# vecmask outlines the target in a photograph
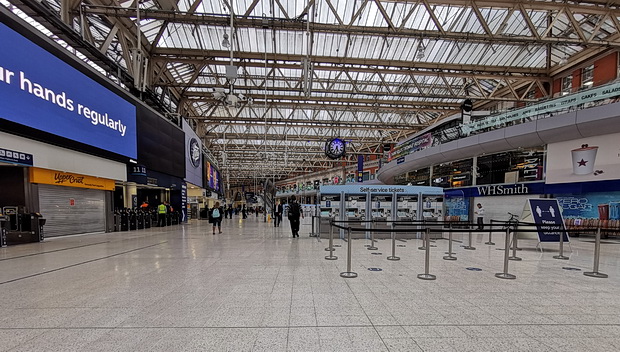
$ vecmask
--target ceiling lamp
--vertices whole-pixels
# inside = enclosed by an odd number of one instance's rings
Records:
[[[229,35],[225,33],[224,33],[222,42],[222,46],[227,48],[230,47]]]
[[[568,62],[568,57],[565,53],[564,55],[560,60],[558,64],[560,65],[558,66],[563,66],[567,64]]]
[[[418,46],[416,55],[417,59],[423,59],[425,56],[425,47],[423,43],[424,42],[420,42],[419,46]]]

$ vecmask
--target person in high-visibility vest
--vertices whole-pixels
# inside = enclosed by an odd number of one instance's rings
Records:
[[[158,226],[161,227],[165,226],[166,224],[166,218],[167,208],[165,204],[164,203],[160,203],[158,207]]]

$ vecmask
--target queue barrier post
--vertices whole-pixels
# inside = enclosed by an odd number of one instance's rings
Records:
[[[374,236],[374,232],[375,224],[374,219],[372,223],[371,222],[370,240],[370,245],[366,248],[369,250],[375,250],[379,249],[373,244],[375,243]]]
[[[468,245],[463,247],[465,248],[463,249],[470,250],[476,250],[476,248],[472,246],[472,229],[473,225],[470,221],[468,228],[469,229],[468,234]]]
[[[452,223],[450,223],[449,226],[448,250],[447,254],[449,255],[443,257],[444,260],[457,260],[457,258],[452,255],[454,254],[452,251],[453,246],[452,245],[453,240]]]
[[[338,259],[338,257],[333,255],[334,248],[333,245],[333,231],[334,227],[333,220],[330,220],[330,227],[329,242],[329,246],[328,248],[330,253],[329,256],[325,256],[325,259],[328,260],[334,260]]]
[[[489,224],[489,234],[488,241],[484,243],[487,245],[495,245],[494,241],[493,243],[492,240],[492,236],[493,220],[491,220]]]
[[[593,271],[591,272],[584,272],[584,275],[591,277],[600,278],[607,278],[608,276],[607,274],[601,273],[599,272],[600,250],[600,246],[601,230],[600,226],[599,226],[596,233],[595,243],[594,258],[594,264]]]
[[[516,255],[517,247],[516,242],[517,244],[517,233],[516,228],[513,232],[513,236],[512,241],[513,245],[512,250],[512,254],[509,258],[509,260],[517,261],[521,261],[523,259]]]
[[[359,275],[356,273],[351,271],[351,263],[352,257],[351,259],[352,248],[351,229],[350,226],[347,230],[347,240],[348,244],[347,253],[347,271],[345,272],[340,273],[340,276],[344,278],[355,278]]]
[[[392,228],[391,235],[391,246],[392,251],[391,256],[389,256],[388,255],[387,260],[396,261],[400,260],[400,257],[398,257],[395,255],[396,245],[396,241],[394,229],[394,222],[392,222],[391,225],[391,230]]]
[[[420,279],[425,280],[433,280],[437,279],[435,275],[429,274],[430,256],[430,228],[426,227],[425,238],[425,269],[424,274],[419,274],[416,276]]]
[[[563,260],[567,260],[570,258],[566,256],[564,256],[564,234],[567,232],[563,231],[560,233],[559,246],[559,254],[555,256],[552,257],[555,259]]]
[[[509,254],[510,246],[510,228],[506,229],[505,243],[504,264],[504,271],[501,273],[497,273],[494,275],[498,278],[507,279],[516,279],[516,276],[508,273]]]

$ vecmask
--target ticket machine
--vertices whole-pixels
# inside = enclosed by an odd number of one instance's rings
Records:
[[[428,223],[437,222],[443,221],[443,196],[435,195],[422,195],[422,212],[423,220]],[[438,234],[432,234],[430,238],[441,238],[442,234],[436,233]],[[437,228],[442,228],[442,226],[438,225]]]
[[[330,219],[340,220],[340,216],[341,194],[326,194],[321,194],[319,210],[320,224],[320,231],[321,237],[325,237],[329,236],[330,226]],[[334,233],[334,237],[338,237],[338,233]]]
[[[366,194],[345,194],[345,220],[354,221],[356,220],[363,221],[367,220],[367,200],[368,198]],[[349,225],[354,228],[364,227],[369,228],[370,225],[367,223],[350,223]],[[363,238],[369,235],[363,232],[352,232],[352,238]]]
[[[397,213],[396,220],[403,221],[412,221],[417,220],[418,200],[418,195],[397,195]]]
[[[393,196],[390,194],[371,194],[371,211],[373,223],[373,227],[376,229],[391,229],[392,226],[390,221],[393,220],[392,215],[392,204]],[[387,238],[391,237],[391,234],[387,232],[381,232],[374,235],[375,238]]]
[[[345,210],[346,214],[345,219],[348,220],[365,220],[366,216],[366,194],[349,194],[345,196],[346,198],[346,203]]]

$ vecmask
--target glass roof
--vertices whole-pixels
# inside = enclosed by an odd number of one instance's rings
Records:
[[[614,2],[600,1],[490,1],[308,0],[151,0],[140,2],[141,50],[148,59],[147,85],[180,114],[189,120],[216,157],[226,146],[227,162],[240,165],[238,172],[256,160],[247,160],[247,152],[271,147],[276,155],[301,155],[319,168],[331,166],[321,151],[326,138],[337,136],[348,138],[355,153],[380,155],[379,147],[386,143],[395,143],[440,119],[455,114],[464,98],[472,99],[476,109],[490,109],[497,103],[527,103],[525,89],[548,89],[549,78],[583,57],[593,56],[602,50],[619,48],[620,9]],[[88,5],[77,4],[68,11],[75,15],[83,13],[86,20],[85,39],[115,62],[132,72],[132,49],[137,45],[135,1],[121,1],[112,6],[100,0],[91,0]],[[61,0],[41,0],[61,15]],[[0,0],[0,4],[16,11],[26,5]],[[77,32],[83,24],[78,15],[71,23]],[[236,78],[230,77],[227,66],[236,66]],[[38,27],[49,29],[52,24],[43,22]],[[234,15],[231,29],[231,8]]]

